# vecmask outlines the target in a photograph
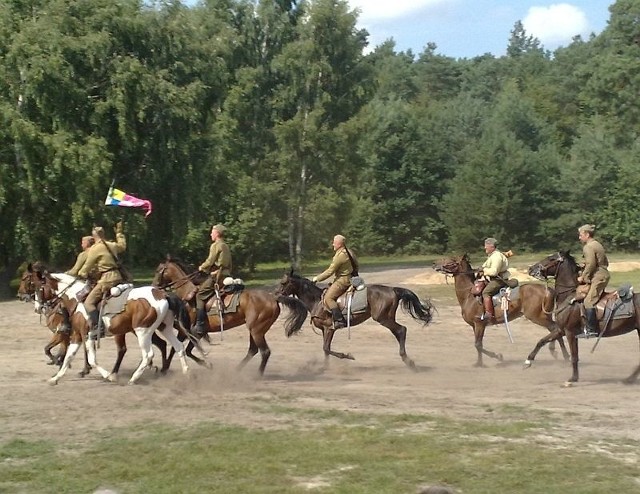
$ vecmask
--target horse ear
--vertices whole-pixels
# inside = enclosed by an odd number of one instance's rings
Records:
[[[33,267],[32,263],[28,263],[27,267],[27,271],[30,273],[34,272],[33,271]]]
[[[171,254],[167,253],[165,258],[167,262],[170,262],[172,259]]]
[[[294,268],[293,265],[290,267],[289,276],[293,276],[294,272]]]

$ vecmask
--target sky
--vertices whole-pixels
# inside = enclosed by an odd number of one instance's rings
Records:
[[[421,54],[428,42],[436,43],[436,54],[457,58],[470,58],[488,53],[498,56],[504,55],[514,26],[518,20],[522,21],[526,33],[539,39],[544,49],[552,51],[561,46],[567,46],[573,37],[580,34],[586,41],[591,33],[598,34],[605,28],[610,16],[608,8],[615,0],[570,0],[566,1],[520,0],[348,0],[350,7],[360,9],[358,27],[366,29],[369,33],[369,50],[390,38],[396,42],[396,51],[412,50],[415,55]]]

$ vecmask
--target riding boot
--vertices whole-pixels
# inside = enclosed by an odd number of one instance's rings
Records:
[[[99,324],[99,309],[96,309],[88,313],[89,329],[89,335],[90,339],[97,339],[100,331],[102,329]],[[100,336],[104,336],[102,333]]]
[[[582,338],[586,338],[595,337],[599,335],[597,319],[596,310],[595,308],[585,308],[585,314],[586,322],[583,333],[575,336]]]
[[[495,315],[493,303],[491,295],[483,297],[484,313],[478,317],[479,320],[484,321],[491,322],[495,322]]]
[[[196,321],[192,329],[192,332],[197,335],[202,335],[206,333],[205,325],[207,321],[207,311],[205,307],[201,309],[197,309]]]
[[[342,313],[341,310],[336,308],[331,310],[332,316],[333,316],[334,326],[335,329],[345,328],[347,325]]]

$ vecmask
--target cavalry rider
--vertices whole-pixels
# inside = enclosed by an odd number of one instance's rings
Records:
[[[497,241],[494,237],[485,238],[484,245],[485,252],[488,256],[478,273],[478,277],[483,276],[489,280],[482,293],[484,309],[484,313],[478,317],[482,321],[495,322],[495,315],[492,297],[499,292],[501,288],[507,286],[506,280],[509,278],[508,265],[508,259],[501,251],[497,249]]]
[[[603,245],[593,237],[595,230],[595,225],[586,224],[578,228],[578,238],[583,244],[583,255],[585,264],[581,274],[577,279],[578,283],[589,285],[589,290],[584,300],[584,304],[586,323],[583,334],[577,337],[582,337],[599,336],[596,312],[596,304],[604,291],[610,279],[610,274],[608,270],[609,263]]]
[[[118,222],[115,228],[116,242],[105,240],[104,228],[97,226],[93,228],[92,234],[95,244],[87,252],[87,259],[77,275],[82,278],[88,278],[95,268],[98,272],[99,277],[96,285],[89,294],[84,303],[89,317],[90,333],[97,336],[98,328],[99,311],[97,307],[104,295],[109,293],[110,289],[124,281],[117,256],[126,250],[126,240],[124,235],[122,222]]]
[[[348,290],[351,283],[351,278],[358,275],[358,263],[355,257],[347,248],[345,244],[345,236],[338,234],[333,237],[333,247],[335,254],[329,267],[319,275],[312,278],[313,282],[323,281],[333,275],[335,276],[334,280],[327,290],[324,299],[325,304],[332,314],[335,329],[346,328],[346,322],[342,313],[338,306],[337,299]]]
[[[87,259],[87,252],[95,243],[93,236],[84,236],[81,240],[81,251],[77,256],[75,263],[72,268],[64,273],[71,276],[78,277],[80,269],[83,267]],[[61,332],[69,332],[71,329],[69,311],[60,304],[59,305],[58,310],[64,319],[59,330]]]
[[[207,318],[206,303],[209,298],[215,294],[220,287],[222,287],[224,278],[231,275],[232,267],[232,259],[230,250],[224,239],[226,228],[221,224],[215,224],[211,230],[210,237],[212,241],[207,259],[199,266],[198,270],[209,274],[206,280],[200,284],[196,297],[196,305],[197,311],[196,318],[196,322],[193,329],[196,333],[203,333]]]

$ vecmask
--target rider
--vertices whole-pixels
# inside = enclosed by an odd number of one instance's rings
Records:
[[[497,249],[497,241],[494,237],[485,238],[484,245],[485,251],[488,256],[478,273],[478,277],[484,276],[490,280],[482,292],[484,309],[484,313],[477,317],[481,320],[486,320],[490,322],[495,322],[495,315],[492,297],[503,287],[507,285],[506,281],[509,277],[507,256]]]
[[[199,287],[196,297],[196,307],[197,309],[196,322],[193,329],[196,333],[200,333],[204,332],[204,328],[207,317],[206,304],[207,300],[223,285],[223,281],[225,277],[230,276],[232,268],[232,259],[230,249],[223,239],[227,228],[221,224],[217,224],[212,227],[210,235],[212,242],[207,259],[199,266],[198,270],[210,274],[207,278]]]
[[[79,272],[85,263],[87,258],[87,252],[90,247],[94,245],[95,242],[93,236],[84,236],[81,240],[81,251],[77,256],[75,263],[72,268],[64,273],[76,277],[78,277]],[[59,332],[68,332],[71,330],[70,317],[68,310],[60,304],[57,309],[62,316],[63,320],[59,328]]]
[[[91,336],[97,336],[99,325],[99,311],[97,307],[104,295],[108,294],[111,288],[124,281],[120,268],[119,261],[116,256],[126,251],[126,240],[124,235],[122,222],[117,222],[115,229],[116,241],[106,241],[104,230],[100,225],[93,228],[92,235],[95,243],[87,252],[87,259],[77,275],[82,278],[87,278],[95,267],[99,274],[98,282],[86,298],[84,305],[88,313]]]
[[[586,224],[578,228],[578,239],[584,244],[583,249],[583,255],[585,262],[584,268],[581,274],[578,278],[578,283],[589,285],[589,290],[584,300],[584,304],[586,323],[583,334],[577,336],[582,337],[599,336],[595,305],[604,291],[610,279],[610,274],[607,268],[609,263],[603,246],[593,236],[595,232],[595,225]]]
[[[323,272],[319,275],[312,278],[313,282],[323,281],[333,275],[335,276],[333,283],[328,288],[324,298],[325,304],[329,309],[333,317],[334,324],[334,328],[338,329],[346,327],[346,322],[342,313],[338,306],[337,299],[346,292],[351,283],[351,278],[358,275],[358,263],[354,256],[347,248],[345,244],[345,236],[338,234],[333,237],[333,247],[335,254],[328,269]]]

